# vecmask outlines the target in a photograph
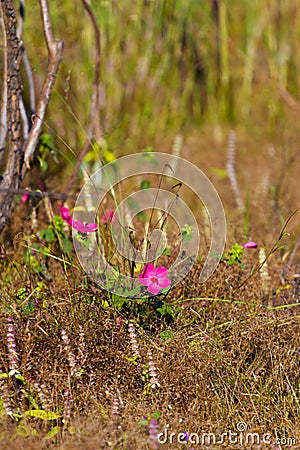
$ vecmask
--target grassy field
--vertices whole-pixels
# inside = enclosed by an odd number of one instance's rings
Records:
[[[270,449],[300,448],[299,315],[300,281],[299,172],[300,168],[299,131],[299,68],[300,1],[216,1],[208,2],[169,0],[132,2],[90,1],[101,32],[101,104],[98,127],[92,139],[93,149],[85,156],[84,167],[91,173],[102,163],[152,147],[156,152],[175,153],[199,167],[213,183],[223,203],[227,224],[226,246],[218,267],[204,284],[198,282],[212,234],[201,204],[188,190],[179,192],[197,215],[201,240],[201,254],[186,278],[166,293],[133,301],[111,294],[92,281],[80,266],[73,247],[71,228],[59,210],[61,199],[16,196],[10,222],[0,240],[0,449],[133,449]],[[22,187],[58,193],[78,194],[86,179],[81,168],[72,187],[68,182],[88,133],[94,69],[94,38],[92,26],[80,2],[52,0],[51,4],[55,35],[65,41],[64,58],[33,166]],[[46,57],[40,24],[38,3],[29,0],[23,38],[32,67],[37,88],[41,85]],[[100,216],[97,223],[108,256],[111,228]],[[144,177],[136,184],[122,185],[121,191],[156,186],[160,180]],[[168,246],[174,248],[177,239],[171,225]],[[250,240],[258,244],[254,248],[242,248]],[[66,205],[72,210],[75,199],[68,198]],[[114,206],[108,199],[106,213]],[[167,254],[165,266],[172,262]]]

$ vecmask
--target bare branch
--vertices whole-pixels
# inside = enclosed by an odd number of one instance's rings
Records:
[[[26,142],[28,138],[29,133],[31,124],[29,119],[35,112],[35,93],[32,73],[25,47],[23,45],[23,61],[28,81],[29,86],[30,108],[30,115],[28,116],[26,109],[24,104],[23,95],[21,95],[20,105],[20,109],[22,121],[23,135],[23,141]],[[22,37],[25,15],[25,0],[20,0],[19,5],[19,14],[17,30],[17,36],[21,42]]]
[[[27,141],[25,147],[25,162],[26,166],[23,167],[23,175],[25,174],[26,168],[30,168],[30,162],[32,158],[42,130],[42,126],[55,82],[56,77],[63,53],[63,41],[58,41],[53,38],[53,34],[48,4],[48,0],[40,0],[40,5],[43,23],[44,34],[48,52],[48,64],[46,76],[41,92],[35,115],[33,119],[33,124]]]
[[[28,81],[29,85],[29,89],[30,111],[30,116],[35,113],[35,92],[33,78],[31,68],[25,47],[23,47],[23,61]],[[22,38],[23,28],[25,17],[25,0],[20,0],[19,11],[19,18],[18,22],[17,35],[21,41]],[[29,132],[30,124],[29,119],[27,127]]]
[[[23,141],[25,142],[28,138],[30,126],[30,122],[29,124],[27,113],[22,96],[21,95],[20,102],[20,112],[22,121],[23,135]]]
[[[34,84],[31,67],[29,61],[26,50],[24,47],[23,52],[23,60],[27,77],[29,86],[29,95],[30,113],[30,117],[34,114],[35,114],[36,101],[35,96],[35,89]]]
[[[78,198],[78,194],[74,195],[70,194],[58,193],[51,192],[37,191],[33,191],[26,189],[4,188],[0,188],[0,193],[10,193],[15,195],[18,194],[26,194],[31,197],[36,197],[43,198],[47,197],[57,199],[61,199],[64,201],[69,198],[72,199],[76,200]]]
[[[25,2],[24,0],[20,0],[19,7],[19,17],[17,29],[17,36],[21,39],[23,31],[24,20],[25,14]]]

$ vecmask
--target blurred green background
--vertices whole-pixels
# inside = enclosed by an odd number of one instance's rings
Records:
[[[213,128],[223,126],[241,126],[247,129],[263,128],[265,133],[273,133],[281,127],[298,127],[294,119],[299,110],[300,36],[300,0],[294,0],[170,0],[94,0],[89,3],[97,19],[101,35],[101,96],[100,127],[109,146],[119,157],[127,149],[132,152],[134,144],[150,145],[154,139],[186,132],[195,127],[210,124]],[[82,148],[88,126],[94,73],[95,41],[91,22],[80,0],[49,0],[55,37],[64,40],[65,46],[63,59],[47,117],[47,125],[78,154]],[[27,0],[26,5],[26,17],[23,38],[34,73],[37,90],[40,88],[46,68],[47,54],[43,38],[39,7],[37,0]],[[59,142],[60,149],[72,159],[71,151]]]

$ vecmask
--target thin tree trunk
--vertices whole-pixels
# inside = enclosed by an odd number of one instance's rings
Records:
[[[8,146],[7,144],[8,157],[5,171],[0,186],[2,188],[15,188],[19,187],[22,177],[21,175],[24,158],[22,138],[21,134],[20,111],[21,87],[20,67],[22,56],[22,43],[17,36],[16,29],[16,18],[12,0],[1,1],[2,14],[4,26],[4,39],[7,45],[6,53],[7,57],[7,70],[5,82],[7,86],[7,110],[6,114],[7,124],[7,136]],[[0,195],[0,234],[8,221],[9,213],[14,196],[10,192]]]

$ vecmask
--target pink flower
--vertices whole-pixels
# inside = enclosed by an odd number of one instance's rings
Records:
[[[21,203],[24,204],[28,201],[29,197],[29,194],[27,193],[23,193],[21,197]]]
[[[83,234],[85,234],[89,232],[92,232],[97,231],[98,227],[96,223],[86,223],[86,224],[78,220],[74,220],[71,218],[69,209],[60,205],[59,208],[62,219],[66,221],[70,226],[78,231]]]
[[[113,210],[109,210],[107,213],[101,216],[101,221],[103,224],[112,223],[114,215],[114,211]]]
[[[97,231],[98,227],[96,223],[86,223],[86,224],[78,220],[74,220],[71,218],[67,221],[70,226],[75,229],[81,233],[85,234],[89,232],[92,232]]]
[[[68,208],[63,206],[62,203],[59,207],[60,214],[63,220],[68,221],[71,219],[70,212]]]
[[[162,288],[166,288],[170,286],[171,282],[167,277],[168,275],[168,271],[166,267],[162,266],[155,268],[153,264],[147,264],[146,266],[140,274],[138,278],[141,284],[148,287],[148,291],[156,296]]]
[[[244,246],[241,247],[246,248],[257,248],[258,246],[258,244],[254,242],[250,241],[251,242],[248,242],[242,245]]]

